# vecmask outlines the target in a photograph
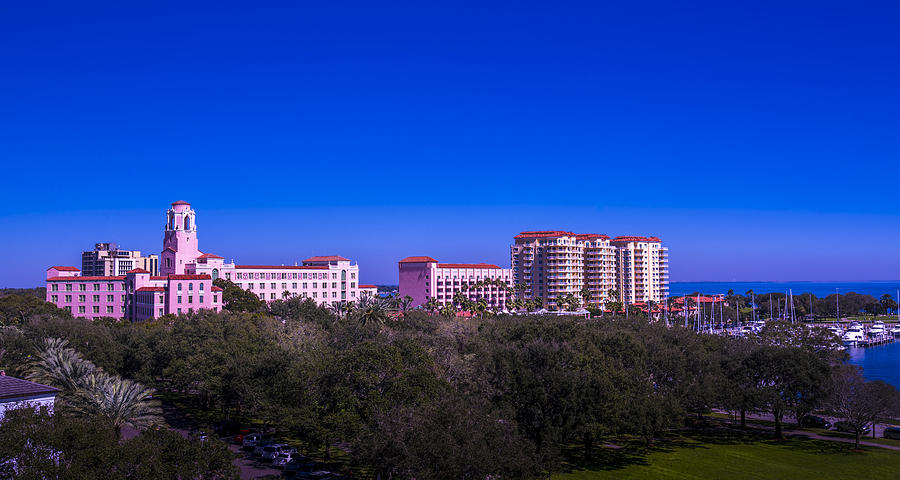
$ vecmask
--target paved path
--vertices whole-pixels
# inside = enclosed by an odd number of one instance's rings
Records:
[[[856,439],[836,436],[823,435],[814,431],[798,430],[790,427],[797,425],[793,417],[785,417],[783,424],[783,432],[785,435],[800,436],[818,440],[831,441],[854,444]],[[755,428],[773,431],[775,427],[755,422],[752,420],[757,420],[774,421],[774,417],[770,414],[755,414],[746,414],[747,423]],[[900,446],[888,445],[866,441],[867,436],[861,436],[860,445],[865,446],[882,448],[891,450],[900,451]],[[880,438],[885,425],[881,424],[875,424],[875,431],[876,438]],[[823,417],[834,423],[836,419],[829,417]],[[723,419],[716,419],[725,422],[731,422],[731,420]]]

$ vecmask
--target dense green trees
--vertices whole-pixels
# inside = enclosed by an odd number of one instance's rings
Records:
[[[82,321],[63,312],[38,310],[37,315],[12,314],[14,320],[0,328],[0,344],[6,352],[0,363],[13,374],[35,373],[35,379],[64,386],[68,378],[85,378],[98,370],[121,379],[124,393],[128,378],[158,390],[186,396],[213,418],[242,422],[252,419],[301,439],[310,448],[339,446],[348,452],[354,465],[377,472],[384,478],[485,478],[538,478],[559,466],[568,447],[577,445],[585,457],[591,457],[596,446],[623,434],[651,443],[667,430],[682,426],[686,415],[721,409],[737,412],[771,411],[781,432],[784,416],[798,416],[823,406],[831,393],[831,368],[840,362],[822,332],[774,322],[756,338],[744,339],[698,334],[689,329],[618,315],[590,319],[549,316],[493,316],[475,302],[457,307],[473,309],[484,317],[458,321],[452,306],[435,316],[416,309],[397,317],[381,299],[367,298],[340,310],[323,308],[306,299],[288,298],[271,302],[265,312],[248,297],[232,297],[231,310],[171,316],[140,324]],[[84,411],[82,416],[102,419],[111,426],[127,424],[99,411]],[[45,338],[65,339],[68,344],[42,344]],[[147,396],[132,385],[136,397]]]

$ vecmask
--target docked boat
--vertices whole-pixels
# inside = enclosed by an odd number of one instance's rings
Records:
[[[850,326],[841,338],[842,342],[845,346],[856,346],[861,343],[865,340],[865,336],[860,326]]]
[[[889,332],[896,338],[900,338],[900,323],[899,323],[892,328],[891,328]]]
[[[886,331],[884,322],[880,321],[875,321],[872,325],[868,330],[868,334],[871,336],[879,336],[884,335]]]

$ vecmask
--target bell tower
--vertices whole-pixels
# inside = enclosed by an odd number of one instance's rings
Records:
[[[159,270],[161,275],[180,274],[185,273],[185,264],[194,263],[199,254],[196,223],[195,218],[196,214],[189,203],[184,201],[175,201],[167,212],[167,221],[165,227],[163,250],[160,256],[160,263]]]

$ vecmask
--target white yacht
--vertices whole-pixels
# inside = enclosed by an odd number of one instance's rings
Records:
[[[841,338],[842,342],[845,346],[855,346],[861,342],[865,341],[865,336],[860,326],[853,326],[851,325],[844,334]]]
[[[868,333],[871,336],[877,336],[884,335],[886,331],[884,322],[879,320],[874,322],[870,328],[869,326]]]
[[[894,327],[890,329],[890,333],[896,338],[900,338],[900,323],[899,323],[894,326]]]

